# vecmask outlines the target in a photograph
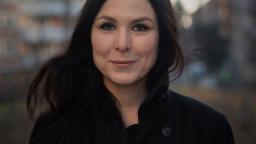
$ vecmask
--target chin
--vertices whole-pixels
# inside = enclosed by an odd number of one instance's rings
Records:
[[[142,80],[138,78],[126,78],[128,77],[124,78],[123,77],[121,78],[116,78],[110,79],[111,83],[114,83],[115,85],[126,86],[130,86],[138,84],[141,82],[142,82]]]
[[[142,82],[145,77],[141,76],[142,75],[133,74],[129,73],[131,74],[125,74],[115,73],[113,74],[114,73],[102,76],[104,77],[103,80],[104,78],[104,83],[108,85],[125,86],[131,86],[136,85]]]
[[[135,80],[127,79],[116,79],[111,81],[117,85],[131,85],[137,82]]]

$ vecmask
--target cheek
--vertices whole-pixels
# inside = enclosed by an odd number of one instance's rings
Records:
[[[137,39],[136,44],[137,42],[136,46],[137,44],[137,53],[141,56],[146,57],[154,59],[152,60],[156,59],[157,55],[158,47],[158,35],[154,34],[151,35],[147,37],[145,37],[141,39]]]
[[[96,32],[92,32],[91,39],[92,45],[92,49],[94,60],[97,58],[98,59],[107,57],[107,55],[108,55],[110,51],[112,46],[111,41],[112,43],[111,37],[109,37],[99,33],[100,32],[94,31]]]
[[[105,45],[104,39],[100,34],[99,35],[97,31],[93,31],[91,37],[92,46],[93,50],[93,53],[100,53],[105,51],[103,50],[107,49],[103,46]]]
[[[104,46],[104,42],[101,40],[103,40],[101,36],[101,35],[98,34],[97,31],[93,30],[91,36],[92,50],[94,65],[95,63],[96,67],[101,69],[102,65],[104,65],[103,61],[102,60],[104,56],[104,53],[106,53],[105,50],[106,52],[105,48],[106,49]]]
[[[137,52],[141,54],[141,57],[144,57],[144,66],[145,70],[149,71],[154,65],[156,61],[157,57],[158,49],[158,35],[156,34],[152,34],[151,36],[147,37],[142,41],[144,42],[140,44],[143,45],[140,50],[140,52]]]
[[[157,57],[157,48],[155,47],[150,50],[152,51],[147,51],[149,52],[145,53],[145,57],[144,55],[145,58],[144,60],[145,62],[145,66],[146,68],[144,69],[148,69],[148,70],[152,68],[154,65],[156,61]]]

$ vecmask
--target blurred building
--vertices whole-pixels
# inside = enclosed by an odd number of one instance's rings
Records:
[[[25,59],[25,65],[29,66],[41,64],[44,61],[48,59],[53,55],[57,53],[57,51],[64,47],[63,45],[69,36],[72,30],[73,26],[73,21],[75,17],[78,13],[81,6],[81,0],[32,0],[34,1],[28,0],[22,0],[25,1],[21,3],[21,9],[24,15],[20,19],[20,24],[22,28],[22,33],[23,43],[22,48],[29,52],[23,55],[27,57]]]
[[[235,68],[236,74],[239,79],[239,82],[245,85],[254,86],[255,88],[256,84],[256,10],[255,5],[256,7],[256,1],[254,0],[233,0],[231,1],[232,7],[232,21],[231,44],[231,57],[233,64]]]
[[[203,59],[206,63],[209,68],[214,73],[218,73],[219,77],[224,81],[221,82],[228,83],[234,85],[252,86],[256,86],[256,42],[255,44],[256,38],[256,8],[255,10],[256,0],[211,0],[208,4],[200,8],[197,12],[193,14],[193,28],[195,36],[198,41],[198,47],[202,49],[204,58]]]
[[[57,53],[61,49],[65,48],[64,42],[68,39],[75,23],[75,19],[78,14],[84,0],[0,0],[0,101],[7,98],[14,97],[18,97],[23,94],[21,91],[27,90],[26,84],[28,85],[35,70],[45,61]]]
[[[1,0],[0,3],[0,74],[5,73],[17,72],[18,70],[23,68],[28,69],[33,69],[36,65],[41,63],[53,55],[62,47],[65,47],[61,44],[67,39],[71,32],[73,27],[74,22],[73,21],[77,15],[82,4],[81,3],[85,0],[16,0]]]
[[[21,38],[20,29],[18,25],[17,25],[20,12],[19,6],[18,5],[15,1],[11,0],[3,0],[5,1],[0,1],[0,82],[3,77],[1,75],[14,71],[19,67],[18,64],[19,59],[20,61],[20,56],[19,54],[20,52],[18,48],[21,42]]]

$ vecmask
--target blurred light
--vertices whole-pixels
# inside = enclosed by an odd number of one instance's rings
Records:
[[[171,3],[175,4],[177,1],[178,0],[171,0]]]
[[[184,9],[188,14],[192,14],[198,10],[201,6],[203,6],[209,2],[211,0],[180,0],[181,3]],[[171,0],[174,1],[178,1],[176,0]]]
[[[181,18],[183,26],[185,28],[190,28],[192,26],[193,22],[192,17],[189,15],[186,15],[182,16],[182,20]]]

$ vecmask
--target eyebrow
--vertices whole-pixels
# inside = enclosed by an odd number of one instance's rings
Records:
[[[132,21],[131,23],[135,23],[145,21],[149,21],[153,23],[153,20],[145,16],[141,17],[140,17],[133,20]],[[96,19],[96,20],[103,19],[104,19],[116,22],[117,21],[113,18],[112,17],[103,15],[104,16],[101,16],[97,18]]]

